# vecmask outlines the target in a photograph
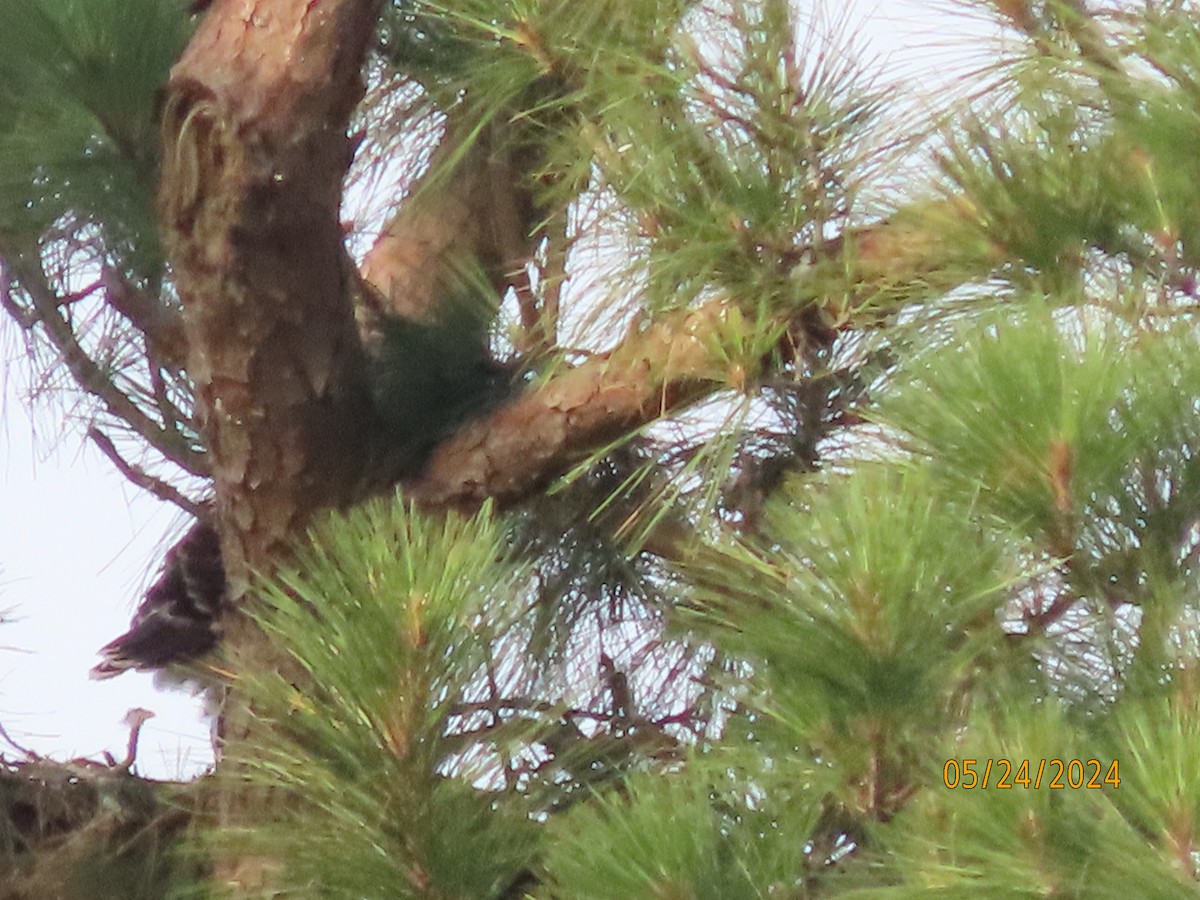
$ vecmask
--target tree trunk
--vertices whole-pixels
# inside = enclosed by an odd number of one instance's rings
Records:
[[[195,384],[198,423],[212,460],[217,521],[234,607],[243,601],[252,572],[268,573],[280,562],[289,541],[319,509],[344,507],[361,496],[369,447],[370,399],[350,294],[354,274],[344,248],[339,216],[343,180],[353,152],[346,125],[363,92],[361,62],[378,15],[379,0],[222,0],[208,11],[169,80],[164,111],[160,214],[172,270],[184,306],[188,372]],[[285,664],[244,616],[233,615],[223,645],[233,674],[251,667]],[[231,778],[216,813],[225,825],[262,813],[263,801]],[[261,888],[271,862],[231,859],[219,867],[218,879],[246,891]],[[254,716],[233,698],[223,712],[230,756],[253,729]]]
[[[368,448],[369,396],[348,286],[351,275],[338,220],[343,178],[353,152],[345,132],[350,114],[363,93],[360,64],[377,15],[378,0],[335,0],[314,4],[298,0],[228,0],[211,8],[169,79],[163,124],[164,158],[160,192],[161,216],[174,275],[184,305],[188,371],[195,385],[200,428],[210,451],[226,566],[236,593],[250,568],[267,568],[288,539],[316,509],[342,506],[355,500]]]

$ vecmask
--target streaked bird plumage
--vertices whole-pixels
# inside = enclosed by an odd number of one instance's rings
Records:
[[[94,679],[106,679],[131,669],[142,671],[157,670],[173,664],[189,662],[213,649],[219,641],[219,620],[225,596],[226,580],[217,531],[206,521],[198,520],[167,554],[159,576],[147,591],[134,616],[129,630],[99,650],[102,661],[90,671]]]

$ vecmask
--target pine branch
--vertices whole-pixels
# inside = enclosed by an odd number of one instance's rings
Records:
[[[693,311],[669,316],[632,335],[611,352],[590,360],[522,394],[516,400],[465,427],[435,450],[422,475],[405,487],[422,505],[472,509],[489,497],[508,503],[525,496],[588,451],[704,395],[718,378],[703,338],[725,315],[726,305],[718,300]]]
[[[494,124],[463,140],[453,135],[444,138],[434,152],[429,169],[380,234],[360,269],[364,280],[383,296],[388,313],[420,319],[429,317],[457,286],[455,280],[479,267],[498,301],[509,287],[515,288],[523,310],[533,297],[525,267],[532,260],[538,241],[539,213],[532,200],[535,157],[509,145],[500,125]]]
[[[620,345],[525,391],[507,404],[466,425],[434,450],[423,472],[405,485],[407,493],[422,504],[438,508],[474,509],[488,497],[509,504],[527,496],[591,451],[660,417],[696,401],[727,385],[724,371],[709,349],[709,338],[721,328],[733,304],[725,298],[710,301],[696,309],[667,313],[645,328],[630,334]],[[945,259],[954,251],[942,237],[948,226],[962,225],[971,208],[958,198],[918,205],[904,215],[844,235],[833,249],[845,255],[852,282],[863,297],[878,296],[883,288],[919,281],[944,268]],[[874,305],[873,316],[884,316],[894,311]]]

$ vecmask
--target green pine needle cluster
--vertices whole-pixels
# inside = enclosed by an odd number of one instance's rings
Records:
[[[145,274],[152,274],[158,257],[153,206],[158,154],[157,96],[191,29],[181,2],[104,3],[93,0],[13,0],[0,7],[0,29],[4,50],[0,55],[0,235],[6,244],[24,249],[53,225],[72,231],[86,225],[101,229],[112,253]]]
[[[810,296],[797,286],[792,272],[808,262],[803,251],[846,221],[852,199],[879,151],[870,131],[890,94],[874,86],[849,54],[836,53],[827,34],[796,35],[785,0],[707,8],[671,0],[517,3],[482,0],[447,5],[420,0],[396,4],[386,19],[384,46],[389,62],[420,83],[459,134],[479,134],[489,123],[500,123],[511,141],[536,143],[543,162],[538,181],[547,204],[572,202],[586,189],[603,191],[627,210],[624,225],[639,280],[638,303],[650,310],[681,307],[718,289],[745,310],[794,308]]]
[[[271,744],[254,747],[242,770],[250,781],[285,793],[284,810],[276,822],[242,833],[216,834],[217,848],[257,851],[288,862],[283,882],[308,897],[414,896],[491,897],[518,879],[531,854],[530,821],[516,809],[498,808],[489,792],[473,786],[457,733],[477,726],[458,707],[480,686],[499,627],[510,617],[518,568],[510,561],[504,530],[486,511],[474,518],[424,519],[402,502],[377,501],[315,531],[310,545],[298,552],[294,567],[265,586],[260,623],[289,652],[280,670],[246,675],[238,686],[252,698],[255,711],[272,723]],[[488,760],[511,751],[505,746],[486,746]]]
[[[702,900],[751,900],[776,891],[786,896],[803,887],[808,872],[822,869],[824,860],[816,859],[805,838],[817,830],[822,814],[819,794],[809,785],[788,784],[759,770],[753,778],[746,769],[759,761],[732,753],[722,753],[698,761],[686,771],[631,776],[619,796],[597,797],[594,802],[572,811],[550,825],[546,864],[547,879],[543,896],[599,900],[659,896],[698,898]]]

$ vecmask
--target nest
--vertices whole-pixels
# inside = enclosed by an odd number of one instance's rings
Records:
[[[20,748],[24,758],[12,761],[0,755],[0,900],[86,900],[119,897],[135,900],[158,900],[186,881],[191,883],[202,874],[198,861],[181,852],[183,836],[192,817],[194,786],[146,780],[131,773],[131,760],[118,762],[108,755],[103,760],[81,759],[59,762]]]

